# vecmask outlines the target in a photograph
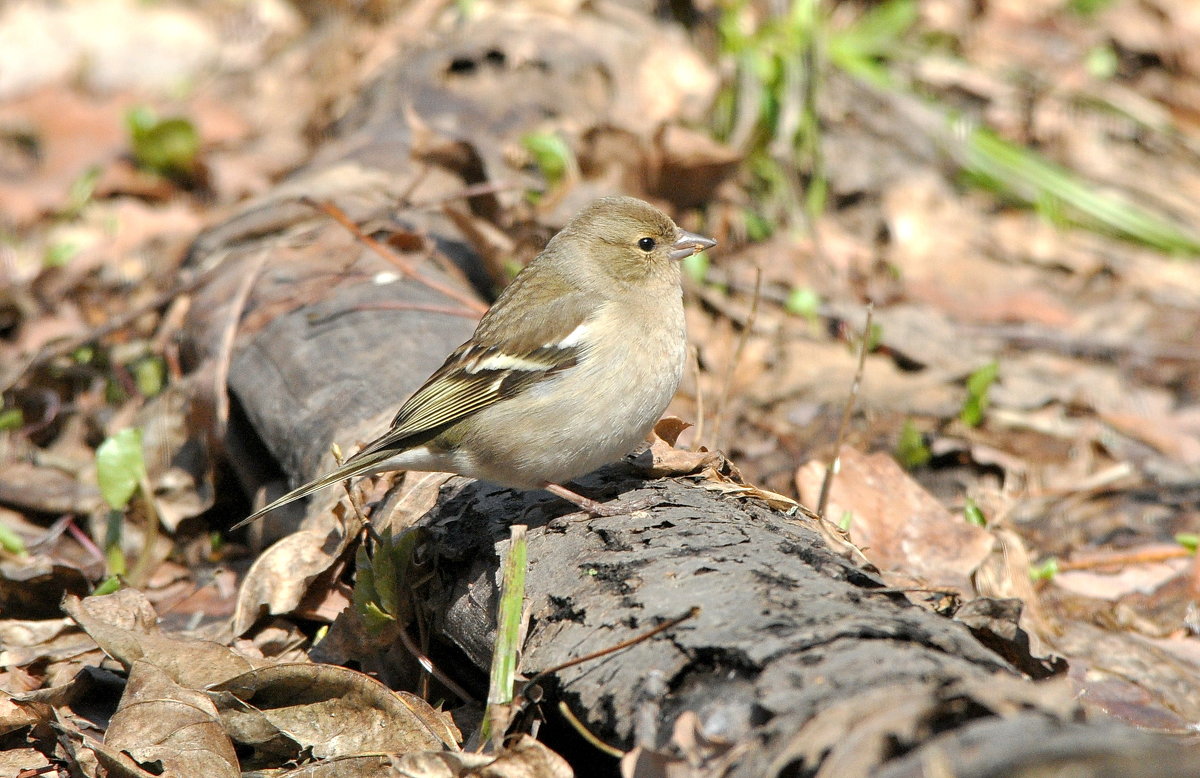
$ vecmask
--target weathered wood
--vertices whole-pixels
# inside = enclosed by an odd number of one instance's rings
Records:
[[[1114,724],[1084,726],[1066,683],[1034,684],[981,644],[962,624],[912,604],[833,552],[805,520],[789,518],[757,504],[720,498],[694,485],[674,481],[643,483],[617,467],[588,479],[588,483],[635,498],[654,495],[663,506],[630,516],[548,518],[568,510],[555,501],[469,486],[446,499],[430,521],[446,589],[433,604],[443,634],[483,669],[489,657],[498,560],[506,551],[507,522],[520,515],[530,523],[528,593],[532,618],[521,668],[528,674],[631,638],[698,605],[702,613],[668,632],[615,654],[567,669],[545,683],[600,735],[628,747],[638,740],[636,725],[647,705],[658,715],[656,745],[663,745],[678,714],[694,710],[710,736],[749,746],[729,767],[729,775],[870,775],[885,768],[901,776],[943,753],[955,775],[1008,776],[1035,764],[1108,765],[1121,774],[1135,751],[1151,764],[1200,776],[1200,760],[1187,762],[1176,744]],[[988,732],[1008,743],[1002,749],[979,743],[979,732]],[[1031,730],[1040,734],[1025,745],[1013,739]]]

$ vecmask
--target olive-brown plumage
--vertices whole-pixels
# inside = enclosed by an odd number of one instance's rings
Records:
[[[423,470],[451,472],[518,488],[547,488],[593,512],[605,512],[603,507],[560,486],[628,453],[642,440],[672,399],[682,375],[686,351],[679,260],[715,245],[713,240],[680,230],[668,216],[643,201],[623,196],[599,199],[576,215],[510,284],[480,321],[473,335],[402,405],[389,430],[334,470],[295,489],[238,523],[240,527],[276,508],[348,478],[391,470]]]

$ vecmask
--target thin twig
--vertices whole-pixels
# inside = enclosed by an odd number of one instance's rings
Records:
[[[1119,568],[1133,565],[1165,562],[1173,559],[1190,557],[1195,553],[1182,545],[1161,544],[1106,552],[1077,553],[1067,560],[1060,559],[1057,566],[1059,571],[1100,569],[1107,568]]]
[[[581,737],[595,748],[608,755],[618,759],[624,756],[625,752],[601,740],[584,725],[575,715],[564,701],[559,701],[558,710],[563,717],[576,731]]]
[[[722,422],[724,417],[729,396],[732,390],[732,383],[754,325],[761,297],[762,283],[762,272],[761,267],[756,266],[755,290],[747,320],[741,331],[733,357],[727,366],[720,394],[718,396],[713,418],[712,448],[719,449],[721,442]]]
[[[577,658],[572,659],[541,671],[536,674],[525,683],[520,696],[525,699],[527,690],[543,677],[557,673],[570,667],[592,661],[648,640],[654,636],[698,615],[701,611],[700,606],[693,606],[683,615],[666,621],[643,633],[616,644]]]
[[[699,445],[704,441],[705,410],[704,393],[701,381],[702,379],[699,358],[699,348],[692,345],[689,349],[692,358],[691,362],[694,370],[695,396],[695,411],[696,423],[693,440],[695,445]]]
[[[424,670],[435,678],[460,699],[464,702],[475,702],[475,698],[468,692],[437,668],[431,660],[418,647],[407,633],[407,629],[402,626],[399,630],[400,639],[405,647]]]
[[[431,289],[452,299],[481,315],[487,310],[487,306],[463,291],[455,287],[419,273],[411,263],[379,241],[363,232],[348,216],[342,209],[328,201],[317,201],[304,197],[300,201],[323,212],[332,218],[362,243],[386,261],[392,264],[406,277],[419,282]]]
[[[824,519],[833,479],[840,466],[840,453],[859,392],[865,367],[865,358],[871,330],[874,309],[873,302],[868,302],[866,309],[866,318],[859,350],[857,366],[853,382],[843,410],[835,440],[834,456],[824,476],[816,510],[817,515]]]
[[[128,576],[131,585],[138,587],[144,586],[147,581],[152,570],[151,566],[154,562],[154,549],[160,535],[161,518],[154,492],[147,475],[143,472],[139,485],[139,489],[141,500],[146,509],[145,525],[143,539],[143,543],[133,567]]]
[[[224,440],[230,412],[230,402],[227,383],[232,360],[233,351],[239,324],[254,284],[260,276],[268,255],[268,249],[262,248],[251,262],[249,269],[242,278],[231,302],[221,334],[216,355],[213,374],[214,410],[215,426],[213,440]]]

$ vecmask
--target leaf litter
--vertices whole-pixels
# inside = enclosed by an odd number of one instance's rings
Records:
[[[1035,641],[1068,658],[1084,705],[1144,725],[1180,732],[1200,718],[1189,690],[1200,680],[1199,569],[1175,535],[1200,532],[1200,358],[1193,335],[1200,320],[1198,265],[1060,219],[1053,202],[1026,209],[949,173],[945,159],[906,141],[926,135],[910,106],[832,73],[821,96],[831,199],[806,233],[783,227],[749,241],[756,215],[745,166],[750,153],[695,129],[720,86],[719,53],[691,47],[674,27],[671,58],[645,57],[629,34],[584,61],[552,60],[580,79],[574,113],[541,127],[562,137],[578,164],[538,210],[492,192],[492,210],[454,219],[490,259],[495,280],[581,202],[616,189],[668,201],[722,239],[722,251],[688,288],[688,323],[697,361],[669,412],[696,425],[665,422],[648,453],[647,474],[680,476],[784,510],[804,502],[835,452],[842,458],[827,521],[846,521],[850,538],[898,590],[950,589],[960,598],[1016,596],[1025,605],[1018,622]],[[70,49],[81,73],[4,69],[0,92],[0,348],[5,366],[4,409],[20,412],[0,433],[0,518],[29,551],[4,550],[0,566],[0,630],[5,732],[27,733],[50,721],[69,734],[58,750],[13,745],[3,758],[23,769],[72,762],[89,775],[98,761],[114,774],[224,775],[246,770],[232,744],[249,745],[267,766],[323,754],[332,775],[391,768],[469,773],[507,758],[562,775],[561,760],[532,740],[519,740],[499,757],[462,754],[448,714],[349,669],[293,663],[320,630],[346,615],[355,539],[306,529],[259,555],[211,533],[246,511],[212,437],[211,407],[167,305],[138,306],[175,287],[189,242],[309,157],[328,119],[355,121],[344,100],[397,48],[407,16],[440,13],[412,3],[382,25],[344,10],[336,29],[311,25],[288,3],[147,6],[113,1],[73,5],[19,4],[0,13],[0,38],[38,22],[68,31],[108,12],[91,50]],[[976,8],[941,1],[921,4],[917,25],[956,40],[959,51],[895,64],[932,94],[972,112],[1006,140],[1039,149],[1059,164],[1184,223],[1200,223],[1196,147],[1196,17],[1184,0],[1106,4],[1090,15],[1044,3]],[[149,480],[168,540],[142,590],[80,599],[105,577],[113,547],[134,559],[149,536],[134,511],[116,537],[96,479],[94,453],[108,434],[143,428]],[[193,123],[203,173],[186,185],[140,170],[123,122],[137,105]],[[535,181],[513,139],[490,128],[456,126],[442,118],[428,127],[427,163],[440,169],[447,151],[482,154],[484,185]],[[670,774],[672,765],[719,763],[730,744],[708,741],[681,716],[669,751],[630,752],[628,775]],[[879,328],[848,439],[838,451],[833,428],[855,369],[850,339],[865,299],[874,300]],[[187,42],[178,80],[166,87],[125,33]],[[429,509],[443,484],[411,477],[390,513],[398,531]],[[959,420],[971,372],[994,360],[999,368],[978,427]],[[627,99],[620,115],[604,115],[591,74],[598,60],[626,75],[615,81]],[[907,472],[888,457],[909,422],[928,462]],[[414,742],[359,743],[347,735],[402,720],[412,727]],[[554,31],[582,10],[505,17],[505,25]],[[407,194],[414,202],[452,195],[437,169]],[[146,360],[158,363],[166,389],[147,388],[136,379]],[[811,318],[784,305],[797,289],[819,301]],[[326,282],[314,277],[277,306],[297,306]],[[344,639],[333,654],[354,663],[366,644]],[[258,308],[241,327],[265,327],[279,308]],[[1030,569],[1054,558],[1060,573],[1034,582]],[[980,505],[984,527],[966,522],[967,501]],[[297,720],[271,718],[274,705],[294,706]],[[213,32],[240,22],[244,36],[227,40]],[[351,711],[336,707],[348,693],[369,702]],[[344,235],[324,250],[345,253],[355,240]],[[401,676],[399,659],[368,660]],[[364,55],[321,58],[342,46]],[[340,729],[307,727],[328,715]],[[536,63],[531,36],[520,61]],[[84,689],[105,711],[82,707]],[[122,314],[128,322],[90,337]],[[367,745],[394,755],[361,756]],[[319,62],[323,79],[302,78]]]

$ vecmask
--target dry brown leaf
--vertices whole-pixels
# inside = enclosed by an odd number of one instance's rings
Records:
[[[444,473],[412,471],[405,473],[402,485],[390,492],[388,501],[373,510],[371,519],[377,530],[383,533],[389,531],[395,536],[414,525],[418,519],[434,508],[437,503],[442,486],[455,475]]]
[[[50,774],[51,763],[45,755],[32,748],[18,747],[0,750],[0,775],[23,776],[23,775],[36,776]]]
[[[78,477],[57,468],[42,466],[27,461],[11,460],[5,462],[0,479],[0,501],[7,505],[33,512],[57,514],[69,513],[86,515],[101,506],[102,500],[98,489],[93,485],[84,482]]]
[[[0,126],[9,132],[27,134],[35,139],[37,152],[29,161],[26,174],[16,179],[0,178],[0,211],[15,225],[27,225],[42,215],[62,209],[67,203],[72,186],[94,167],[101,170],[115,163],[126,146],[125,129],[119,119],[134,102],[130,95],[116,95],[103,97],[83,96],[61,88],[49,88],[0,105]]]
[[[400,755],[392,754],[372,754],[349,757],[334,758],[283,773],[279,778],[378,778],[383,775],[399,778],[570,778],[574,773],[564,759],[527,735],[520,735],[499,754],[486,754],[463,752],[419,752]]]
[[[345,534],[303,529],[281,539],[259,555],[247,573],[238,594],[236,608],[232,622],[233,635],[244,635],[263,614],[279,615],[292,612],[308,595],[311,584],[337,563],[347,546],[348,541]]]
[[[390,690],[381,683],[357,671],[331,665],[305,664],[284,664],[252,671],[209,688],[230,735],[237,741],[261,749],[269,743],[273,753],[285,753],[288,743],[299,750],[309,750],[319,759],[376,752],[393,753],[456,748],[460,735],[448,715],[435,709],[414,695]]]
[[[886,453],[865,455],[845,445],[839,453],[841,467],[833,481],[826,515],[836,524],[846,513],[851,516],[849,531],[852,542],[886,575],[910,577],[931,586],[952,587],[969,600],[975,593],[970,577],[992,550],[994,542],[987,530],[967,524],[963,518],[953,515],[913,479]],[[814,460],[797,471],[796,482],[803,502],[815,504],[827,466]]]
[[[711,738],[704,733],[700,717],[693,711],[688,710],[679,715],[674,722],[671,739],[667,748],[653,750],[639,746],[625,754],[620,761],[621,778],[689,778],[700,775],[721,775],[729,764],[744,748],[720,738]]]
[[[216,707],[205,693],[178,685],[152,663],[139,660],[133,662],[125,691],[105,733],[103,752],[97,752],[102,760],[116,758],[131,761],[134,766],[165,778],[189,778],[193,776],[235,777],[240,775],[237,756],[232,743],[223,731]]]
[[[82,600],[70,595],[63,602],[63,610],[75,620],[109,656],[128,668],[140,659],[155,665],[177,683],[189,688],[200,688],[237,676],[265,663],[261,660],[253,660],[212,641],[160,633],[157,623],[157,615],[141,593],[133,589],[126,589],[110,595],[89,597]]]

